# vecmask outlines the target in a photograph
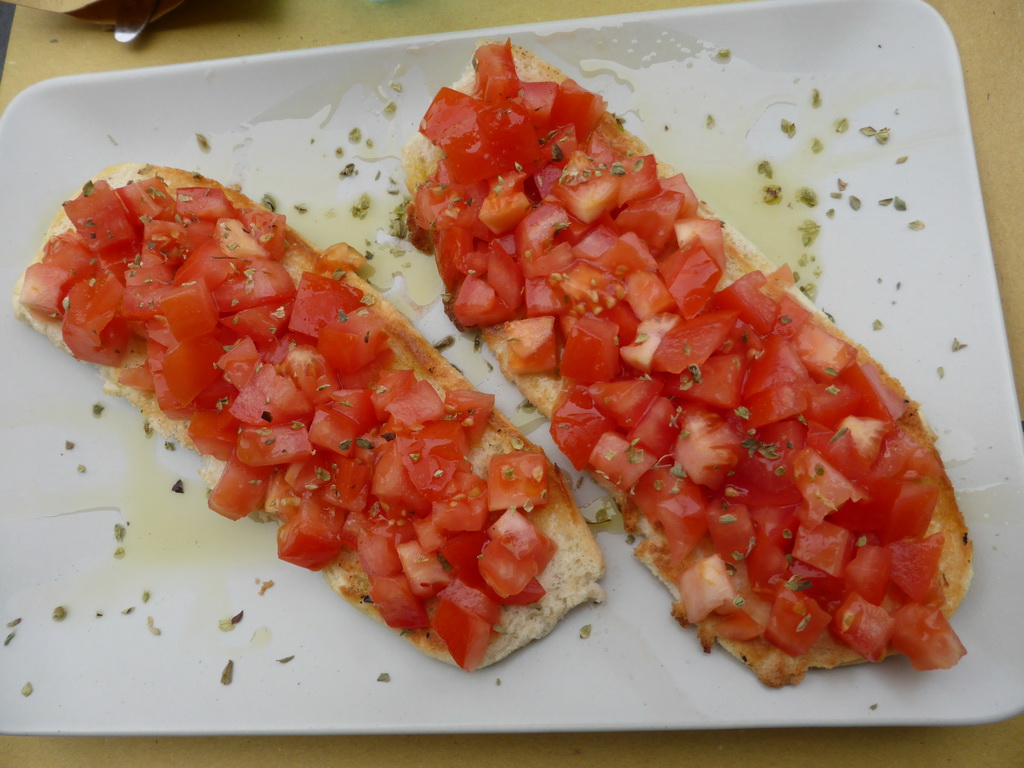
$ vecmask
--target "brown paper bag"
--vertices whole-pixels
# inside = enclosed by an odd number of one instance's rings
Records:
[[[155,0],[18,0],[16,4],[41,10],[68,14],[77,18],[96,23],[111,24],[115,22],[118,4],[130,4],[139,6],[146,12]],[[158,0],[151,18],[155,19],[181,4],[182,0]]]

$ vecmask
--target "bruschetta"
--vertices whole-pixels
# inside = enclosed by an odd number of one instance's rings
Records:
[[[602,599],[603,558],[559,471],[493,407],[493,397],[474,390],[393,305],[356,273],[365,257],[343,243],[321,252],[288,226],[284,217],[203,176],[171,168],[131,164],[109,168],[87,182],[54,219],[43,246],[14,289],[15,315],[79,360],[98,366],[107,391],[130,400],[157,432],[201,453],[211,509],[231,519],[250,517],[278,522],[278,555],[288,562],[322,572],[332,589],[358,608],[389,626],[426,654],[473,671],[548,633],[568,610],[584,602]]]
[[[578,470],[588,470],[619,504],[629,532],[643,536],[634,553],[671,592],[672,614],[682,626],[693,625],[706,652],[717,642],[749,666],[769,687],[801,682],[810,667],[830,668],[904,653],[919,670],[950,667],[966,652],[948,621],[971,581],[972,544],[932,434],[900,384],[794,287],[791,271],[774,267],[744,236],[715,216],[680,175],[624,128],[603,99],[520,47],[487,42],[459,82],[438,92],[402,155],[410,194],[409,225],[415,245],[434,256],[446,288],[446,309],[460,328],[479,327],[509,380],[550,420],[553,441]]]

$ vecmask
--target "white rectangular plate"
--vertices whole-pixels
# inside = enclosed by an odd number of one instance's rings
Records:
[[[817,260],[800,270],[818,285],[818,300],[852,336],[865,343],[921,403],[936,432],[976,543],[976,582],[954,624],[970,653],[952,672],[915,673],[903,659],[810,675],[800,687],[770,691],[726,653],[702,654],[695,636],[669,618],[667,593],[633,558],[625,536],[610,529],[597,534],[608,558],[607,603],[575,610],[549,637],[472,676],[420,656],[397,637],[341,603],[315,574],[277,562],[272,527],[224,520],[206,509],[194,457],[145,438],[137,413],[102,394],[98,377],[3,313],[0,323],[5,352],[0,429],[0,619],[10,640],[0,649],[0,730],[13,733],[345,733],[591,730],[975,722],[1005,717],[1024,707],[1024,655],[1007,649],[1024,631],[1020,609],[1022,462],[1020,427],[956,50],[948,29],[931,8],[915,0],[781,0],[397,40],[56,80],[33,87],[14,100],[0,123],[0,175],[6,190],[0,221],[5,244],[0,283],[7,291],[39,245],[49,218],[84,179],[108,165],[134,160],[193,169],[240,187],[257,200],[270,193],[295,227],[323,246],[342,239],[373,252],[378,277],[399,273],[392,292],[434,342],[453,332],[436,310],[417,306],[437,290],[426,257],[400,248],[383,230],[402,183],[397,157],[437,88],[459,77],[480,37],[509,37],[605,95],[611,107],[722,214],[774,257],[796,261],[805,252]],[[462,339],[449,353],[520,422],[535,427],[517,407],[521,398],[485,369]],[[759,202],[766,179],[756,171],[769,159],[788,202],[771,209]],[[807,218],[822,225],[811,248],[801,248],[797,227]],[[817,191],[818,206],[788,205],[802,185]],[[353,220],[350,209],[364,192],[373,200],[366,221]],[[114,557],[116,523],[127,525],[122,558]],[[886,144],[859,131],[865,126],[890,129]],[[905,212],[877,202],[896,195],[907,202]],[[228,660],[235,670],[230,685],[220,683]],[[797,125],[792,139],[780,129],[783,118]],[[218,624],[244,611],[230,632]],[[62,623],[50,617],[56,606],[68,608]],[[834,121],[846,117],[850,130],[837,134]],[[170,492],[179,477],[186,493]]]

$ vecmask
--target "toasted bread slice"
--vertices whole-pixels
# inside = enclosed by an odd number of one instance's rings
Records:
[[[722,617],[713,614],[696,623],[700,643],[709,653],[716,641],[747,665],[770,687],[799,683],[811,667],[829,668],[865,661],[859,654],[834,639],[826,630],[806,654],[794,658],[760,637],[749,641],[730,640],[718,635],[717,626]],[[972,577],[972,545],[950,482],[943,472],[939,482],[939,498],[927,535],[939,532],[945,538],[939,570],[944,599],[942,614],[950,616],[966,594]],[[635,548],[635,554],[672,594],[672,614],[684,627],[689,623],[677,583],[683,567],[670,563],[668,540],[659,526],[653,525],[636,506],[632,498],[597,473],[591,473],[615,500],[624,516],[627,530],[645,537]],[[510,372],[508,341],[501,324],[482,329],[483,337],[496,355],[505,374],[540,411],[550,418],[563,393],[563,381],[556,373],[523,375]],[[727,262],[718,290],[755,269],[769,275],[777,269],[750,241],[732,227],[722,223]],[[415,135],[404,146],[403,159],[410,194],[432,174],[442,156],[441,150],[422,134]],[[897,424],[938,459],[934,436],[919,413],[918,404],[909,399],[901,385],[875,362],[884,380],[906,402],[906,411]],[[518,46],[512,46],[513,57],[520,80],[561,82],[567,75]],[[636,156],[648,155],[651,150],[636,136],[624,130],[614,116],[607,112],[597,128],[614,147]],[[794,287],[787,289],[791,297],[812,311],[812,321],[828,329],[830,333],[856,346],[859,362],[871,361],[868,352],[834,327],[827,316]],[[473,93],[476,75],[471,67],[452,88],[465,93]],[[684,562],[684,566],[713,551],[708,537]],[[427,250],[432,246],[430,232],[413,232],[414,244]],[[703,218],[718,219],[703,201],[698,212]],[[664,178],[676,172],[659,160],[659,175]],[[415,229],[411,210],[410,229]]]
[[[538,603],[528,606],[505,606],[501,634],[494,633],[481,666],[498,661],[529,642],[546,635],[569,610],[583,602],[604,600],[604,593],[598,582],[604,571],[604,558],[576,505],[561,473],[549,465],[548,503],[535,509],[530,518],[558,547],[552,560],[538,578],[547,592]],[[459,372],[413,327],[409,320],[357,274],[348,271],[342,279],[375,299],[374,308],[385,320],[397,368],[410,369],[441,392],[472,388]],[[160,411],[154,395],[117,383],[121,371],[142,361],[145,347],[139,345],[121,367],[98,366],[107,393],[124,397],[132,403],[160,435],[196,449],[187,432],[188,422],[171,420]],[[238,190],[224,187],[206,177],[181,170],[140,164],[125,164],[106,169],[93,180],[105,179],[114,187],[157,176],[171,188],[202,186],[223,189],[232,203],[241,207],[257,207]],[[347,548],[322,572],[332,589],[363,612],[380,621],[376,607],[367,598],[369,582],[355,552]],[[533,446],[496,409],[491,415],[484,438],[474,446],[468,457],[476,473],[486,475],[490,455]],[[282,262],[296,282],[304,271],[311,270],[321,252],[291,228],[286,235],[286,252]],[[45,317],[29,310],[19,302],[23,283],[20,278],[14,290],[14,314],[63,349],[60,318]],[[450,663],[454,663],[442,640],[427,628],[400,632],[407,640],[429,656]],[[201,476],[212,489],[224,469],[224,462],[204,456]],[[72,227],[63,211],[54,218],[45,240]],[[254,512],[255,518],[272,519],[273,512]]]

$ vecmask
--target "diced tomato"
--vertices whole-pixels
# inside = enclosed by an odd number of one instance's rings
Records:
[[[736,310],[743,321],[749,324],[758,334],[765,335],[772,331],[779,314],[779,303],[762,291],[767,281],[763,273],[759,271],[752,271],[745,274],[715,294],[714,304],[720,308]]]
[[[360,526],[357,535],[357,548],[359,560],[362,568],[372,581],[380,577],[402,574],[402,565],[396,549],[397,543],[394,528],[382,525],[376,520],[372,520],[370,523]]]
[[[264,365],[249,380],[243,387],[229,408],[230,412],[244,424],[260,426],[290,422],[297,419],[308,418],[312,413],[313,407],[309,400],[299,391],[295,383],[289,377],[279,374],[272,366]]]
[[[548,491],[547,462],[543,454],[536,451],[518,451],[509,453],[493,455],[490,460],[488,475],[488,507],[492,510],[504,510],[512,507],[528,509],[546,504]]]
[[[524,189],[525,173],[516,171],[499,175],[491,184],[489,192],[483,201],[479,213],[479,219],[494,235],[502,235],[512,230],[532,207]]]
[[[573,80],[566,78],[558,86],[551,109],[550,124],[556,126],[573,124],[577,138],[589,136],[601,119],[608,105],[603,98],[581,87]]]
[[[581,221],[588,224],[592,223],[615,207],[619,193],[619,177],[612,173],[602,171],[595,160],[581,149],[569,157],[560,177],[560,182],[554,189],[553,194],[565,207],[568,212]]]
[[[645,412],[638,418],[627,436],[630,442],[636,441],[659,457],[670,453],[679,431],[675,421],[676,413],[676,406],[666,397],[658,396],[653,399]]]
[[[385,624],[395,629],[414,629],[430,626],[430,620],[423,603],[413,592],[406,577],[402,574],[373,577],[369,590],[369,596]]]
[[[717,490],[724,484],[728,475],[739,462],[745,450],[742,446],[744,438],[740,430],[717,411],[701,404],[689,404],[684,407],[678,421],[680,432],[673,449],[673,456],[695,483]]]
[[[707,312],[676,325],[667,332],[657,347],[652,360],[653,370],[678,374],[692,366],[700,366],[719,348],[729,335],[734,326],[736,314],[733,310]]]
[[[434,387],[427,381],[421,379],[396,394],[384,408],[389,418],[389,423],[398,431],[412,431],[422,427],[428,422],[442,419],[445,414],[444,403]]]
[[[572,313],[577,317],[587,313],[601,316],[606,319],[611,319],[611,310],[615,309],[620,299],[624,297],[625,291],[623,284],[606,270],[595,264],[584,260],[577,260],[565,271],[557,275],[552,275],[551,280],[557,280],[556,287],[566,296]]]
[[[795,384],[784,384],[762,390],[746,398],[743,406],[746,410],[746,421],[748,428],[756,428],[775,423],[800,415],[806,410],[808,401],[807,391],[802,382]]]
[[[86,183],[81,195],[74,199],[64,203],[65,212],[81,238],[84,246],[94,253],[103,251],[115,252],[133,243],[136,237],[136,231],[120,198],[105,179]]]
[[[197,280],[203,280],[211,290],[215,289],[231,277],[244,279],[239,266],[245,267],[246,262],[238,262],[234,259],[225,257],[213,240],[209,239],[197,248],[188,248],[188,254],[183,264],[177,268],[173,281],[175,285],[182,285]],[[231,311],[229,306],[218,307],[225,312]]]
[[[855,592],[850,592],[840,607],[836,610],[831,626],[836,636],[843,642],[869,661],[880,661],[885,655],[895,627],[895,622],[885,609],[865,599]]]
[[[652,196],[631,201],[624,206],[615,218],[616,225],[621,229],[634,231],[648,246],[653,254],[660,254],[669,243],[674,233],[674,225],[685,203],[685,197],[680,193],[670,190],[663,190]]]
[[[226,256],[238,259],[251,260],[268,258],[269,254],[260,242],[249,232],[241,221],[235,218],[221,218],[216,221],[214,238],[222,253]]]
[[[528,213],[516,227],[514,240],[517,253],[523,263],[538,259],[555,245],[560,234],[569,230],[571,225],[570,215],[562,206],[549,202],[542,202],[539,206]]]
[[[151,392],[155,391],[151,372],[147,363],[144,363],[139,365],[122,369],[117,378],[118,383],[125,386],[142,391]]]
[[[613,322],[587,313],[575,323],[566,340],[562,355],[561,372],[563,376],[583,382],[609,381],[616,376],[619,370],[619,357],[616,339],[619,327]]]
[[[700,365],[693,365],[680,373],[675,387],[669,387],[666,391],[680,399],[704,403],[724,409],[732,410],[740,406],[743,381],[746,373],[745,356],[736,352],[732,354],[714,354]]]
[[[828,440],[833,445],[847,440],[852,451],[840,467],[849,477],[860,477],[871,467],[880,454],[883,440],[888,433],[890,425],[886,421],[850,415],[843,418],[839,423],[835,432]]]
[[[163,375],[170,391],[179,402],[188,404],[205,388],[219,378],[219,372],[216,365],[223,353],[223,347],[216,338],[206,335],[184,340],[166,352],[163,358]]]
[[[664,339],[683,323],[677,315],[665,313],[653,316],[644,320],[639,324],[635,338],[632,342],[621,346],[620,354],[624,362],[638,371],[648,373],[653,370],[655,356]]]
[[[333,409],[325,407],[318,407],[309,428],[309,439],[312,444],[334,451],[343,452],[351,447],[351,442],[366,431],[357,428],[357,423]]]
[[[633,200],[653,196],[662,190],[659,182],[656,158],[652,155],[645,155],[628,159],[622,163],[622,173],[616,207],[621,207]]]
[[[317,344],[317,349],[334,369],[342,373],[353,372],[372,362],[387,346],[387,336],[383,320],[374,312],[358,310],[350,314],[343,320],[331,320],[320,328]]]
[[[765,339],[763,352],[750,363],[744,387],[744,396],[748,398],[768,389],[790,384],[801,384],[808,380],[808,374],[794,347],[784,339],[774,336],[770,336]]]
[[[475,108],[476,101],[473,96],[459,92],[447,87],[442,87],[436,94],[421,123],[420,130],[424,135],[432,141],[437,141],[456,125],[471,116]]]
[[[597,407],[604,413],[614,419],[617,424],[624,429],[630,429],[636,424],[662,390],[663,386],[661,382],[653,379],[626,379],[610,382],[597,382],[587,388]]]
[[[491,43],[480,46],[473,55],[476,73],[476,96],[486,102],[500,104],[517,96],[521,87],[513,59],[510,43],[507,39],[505,43]]]
[[[530,81],[520,81],[520,87],[521,99],[535,125],[539,131],[546,131],[550,126],[551,111],[558,88],[557,84],[552,82]]]
[[[449,390],[445,396],[445,412],[464,428],[469,445],[475,445],[484,434],[494,405],[494,396],[472,390]]]
[[[790,571],[790,563],[787,557],[788,553],[781,543],[775,540],[763,528],[755,527],[755,541],[752,549],[745,559],[748,577],[754,590],[764,594],[774,594],[775,590],[786,580]]]
[[[714,500],[706,506],[707,526],[716,551],[723,561],[734,564],[743,561],[753,550],[755,543],[755,532],[748,508],[743,504],[728,504],[719,500]]]
[[[248,382],[255,372],[259,361],[259,354],[252,339],[246,336],[240,339],[228,349],[224,353],[217,362],[216,367],[221,371],[223,378],[238,389],[242,389]]]
[[[371,491],[380,501],[387,516],[393,519],[401,519],[408,515],[421,515],[429,513],[432,503],[412,482],[405,461],[413,462],[413,457],[403,457],[398,439],[387,443],[377,451],[378,455],[372,482]]]
[[[351,514],[363,511],[368,504],[370,485],[373,474],[373,466],[361,458],[350,458],[342,456],[333,456],[329,472],[330,476],[320,494],[320,498],[325,504],[329,504]]]
[[[496,324],[512,318],[514,311],[500,299],[496,291],[487,281],[470,275],[463,282],[459,289],[452,310],[461,325],[466,328]]]
[[[845,342],[815,323],[805,322],[790,337],[798,355],[805,365],[810,375],[817,381],[830,382],[856,360],[856,350],[852,345]]]
[[[414,213],[417,224],[421,227],[436,233],[443,232],[448,229],[469,229],[475,221],[488,190],[486,182],[482,179],[471,184],[440,184],[429,180],[418,186],[414,199]]]
[[[320,570],[331,562],[338,554],[342,547],[341,530],[345,517],[331,509],[323,507],[309,499],[303,499],[296,513],[288,517],[277,531],[278,557],[287,562],[313,570]]]
[[[172,288],[161,298],[159,306],[175,337],[180,343],[197,337],[211,333],[218,323],[219,314],[212,295],[204,282],[196,281]]]
[[[682,316],[686,319],[691,319],[703,310],[719,281],[723,268],[702,248],[698,247],[687,250],[679,250],[662,261],[659,267],[669,293],[674,300]]]
[[[835,577],[841,577],[852,554],[853,541],[851,532],[826,520],[824,520],[810,528],[802,525],[797,529],[792,552],[793,556]]]
[[[555,551],[555,545],[525,514],[514,507],[509,507],[488,529],[488,534],[492,542],[499,542],[519,560],[532,562],[541,573],[550,561]]]
[[[698,622],[703,620],[714,610],[736,599],[738,592],[726,568],[725,561],[716,554],[699,560],[692,566],[683,571],[678,581],[679,592],[686,609],[687,622]]]
[[[831,621],[831,615],[803,592],[795,591],[785,587],[780,587],[777,592],[765,633],[765,638],[790,656],[797,657],[806,654]]]
[[[67,297],[67,309],[62,322],[62,339],[75,358],[83,361],[112,366],[119,365],[126,355],[130,338],[130,331],[124,320],[118,316],[124,293],[124,287],[112,273],[104,272],[94,280],[77,282],[71,287]]]
[[[671,310],[675,305],[675,300],[658,274],[653,272],[639,270],[626,273],[626,299],[637,316],[642,321]]]
[[[200,232],[202,226],[187,226],[183,223],[155,219],[144,222],[140,253],[142,258],[153,257],[165,263],[179,265],[191,251],[198,250],[199,243],[204,241],[205,237]],[[209,234],[212,235],[213,227],[211,223]]]
[[[62,303],[65,295],[65,288],[73,282],[73,276],[60,267],[39,262],[29,265],[24,274],[20,294],[18,298],[20,304],[33,310],[54,317],[62,315],[64,311]]]
[[[508,348],[509,352],[508,365],[510,371],[516,374],[543,373],[555,370],[557,366],[557,344],[554,328],[554,318],[550,316],[542,316],[510,321],[505,324],[505,335],[508,340]]]
[[[236,449],[239,460],[251,466],[269,466],[303,460],[311,455],[313,450],[305,426],[300,423],[297,429],[295,424],[281,424],[259,427],[245,426],[239,432]]]
[[[343,322],[348,315],[364,307],[361,292],[348,284],[329,278],[305,272],[300,279],[288,325],[290,330],[317,338],[322,327],[332,322]]]
[[[531,172],[542,164],[537,138],[530,115],[525,108],[513,100],[501,104],[489,105],[483,102],[477,103],[473,112],[451,126],[435,141],[445,152],[448,166],[456,183],[465,184],[490,178],[517,166]]]
[[[284,257],[286,248],[285,236],[286,232],[285,217],[281,214],[262,208],[248,208],[237,211],[238,215],[246,230],[259,244],[265,252],[268,258],[279,261]]]
[[[906,409],[906,403],[901,395],[886,383],[877,367],[870,363],[852,364],[846,367],[841,376],[841,380],[854,388],[860,396],[860,409],[863,415],[873,418],[896,421],[902,416]]]
[[[938,485],[916,481],[906,481],[901,484],[900,491],[894,502],[882,533],[883,544],[893,542],[906,538],[917,538],[923,536],[927,531],[939,497],[940,490]]]
[[[651,469],[658,460],[658,456],[639,445],[634,445],[617,431],[607,431],[599,438],[589,457],[589,465],[598,473],[623,490],[627,490],[633,486],[647,470]]]
[[[806,524],[815,525],[850,500],[856,501],[864,497],[864,493],[827,462],[814,448],[805,448],[795,452],[793,459],[794,481],[807,502],[807,509],[802,518]]]
[[[231,315],[222,316],[219,323],[236,335],[242,335],[250,337],[259,348],[263,349],[276,345],[287,324],[290,314],[291,302],[279,305],[267,304],[242,310]]]
[[[892,564],[892,553],[887,547],[869,544],[857,548],[856,553],[846,566],[844,579],[847,590],[852,593],[856,592],[868,601],[879,606],[886,595]]]
[[[394,441],[408,477],[416,493],[426,499],[428,503],[442,499],[449,484],[457,472],[468,470],[469,465],[464,458],[468,450],[459,426],[448,421],[431,425],[415,433],[414,438],[401,435]],[[421,506],[417,502],[416,511],[421,511]]]
[[[855,388],[841,381],[816,383],[811,381],[806,384],[807,405],[804,411],[805,416],[808,421],[813,421],[829,427],[836,426],[843,419],[854,414],[861,400],[861,396]]]
[[[236,210],[223,190],[207,187],[179,187],[175,196],[178,214],[184,219],[196,219],[214,222],[223,218],[237,218]]]
[[[485,490],[478,490],[478,495],[473,496],[469,493],[459,494],[441,501],[434,501],[431,516],[435,527],[446,533],[450,533],[462,531],[478,531],[483,530],[488,516],[488,508]]]
[[[193,414],[190,420],[188,428],[188,436],[201,454],[213,456],[223,461],[227,461],[233,452],[238,432],[239,422],[226,410],[219,412],[202,410]]]
[[[414,595],[423,599],[433,597],[451,581],[451,577],[446,571],[435,553],[425,551],[419,541],[414,538],[395,545],[404,572]]]
[[[674,230],[678,247],[683,251],[703,249],[723,271],[726,264],[722,222],[716,219],[709,219],[695,216],[696,197],[680,175],[664,181],[663,186],[684,195],[684,203],[680,213],[681,218],[674,223]]]
[[[688,556],[707,533],[707,520],[705,512],[707,500],[701,488],[688,478],[677,464],[673,467],[656,467],[647,472],[631,490],[631,496],[639,510],[654,523],[660,524],[668,540],[671,564],[677,565]]]
[[[233,520],[237,520],[261,508],[268,489],[269,480],[274,470],[270,467],[254,467],[240,461],[233,453],[228,460],[221,475],[208,499],[208,505],[214,511]]]
[[[891,579],[913,602],[927,603],[932,598],[943,546],[943,536],[940,532],[923,539],[903,539],[889,543],[887,547],[892,554]]]
[[[498,621],[491,622],[464,606],[458,596],[446,593],[441,595],[436,608],[431,618],[431,625],[444,642],[455,663],[467,671],[473,671],[479,667],[485,657],[493,627]],[[468,590],[473,588],[463,585],[462,589]],[[480,593],[481,597],[496,605]],[[457,583],[453,582],[446,590]]]
[[[920,671],[951,668],[966,654],[966,650],[947,620],[938,609],[910,602],[893,613],[894,625],[891,643],[894,649],[908,656],[914,668]]]
[[[597,409],[585,386],[578,385],[572,387],[552,414],[550,431],[555,443],[577,470],[582,469],[586,466],[593,447],[602,434],[614,427],[614,423]]]
[[[498,596],[503,598],[520,593],[540,570],[532,560],[519,560],[502,542],[491,540],[484,548],[479,558],[479,570],[485,581]]]
[[[153,178],[130,182],[124,186],[114,190],[120,199],[126,210],[129,218],[140,229],[146,221],[155,219],[168,221],[172,220],[176,209],[174,198],[167,186],[160,178]]]
[[[291,276],[281,263],[265,258],[254,258],[236,263],[237,271],[231,274],[212,289],[213,296],[221,312],[233,312],[267,304],[278,306],[293,299],[295,295],[295,289]]]
[[[728,640],[739,641],[754,640],[763,634],[765,626],[743,610],[738,610],[719,619],[715,625],[715,631],[717,635]]]
[[[150,321],[161,314],[161,304],[164,298],[175,289],[170,285],[173,278],[173,268],[165,262],[152,266],[129,269],[125,273],[125,292],[122,300],[121,315],[127,321]],[[214,327],[217,321],[216,308],[212,304]]]
[[[523,296],[524,278],[523,273],[516,260],[493,240],[487,254],[487,262],[486,279],[488,283],[495,292],[499,302],[508,316],[514,315],[523,302]]]
[[[791,456],[795,450],[802,447],[801,426],[795,420],[775,424],[757,431],[757,436],[749,438],[742,445],[746,450],[746,457],[727,478],[727,488],[733,500],[753,505],[784,506],[796,505],[804,500],[793,479]]]

